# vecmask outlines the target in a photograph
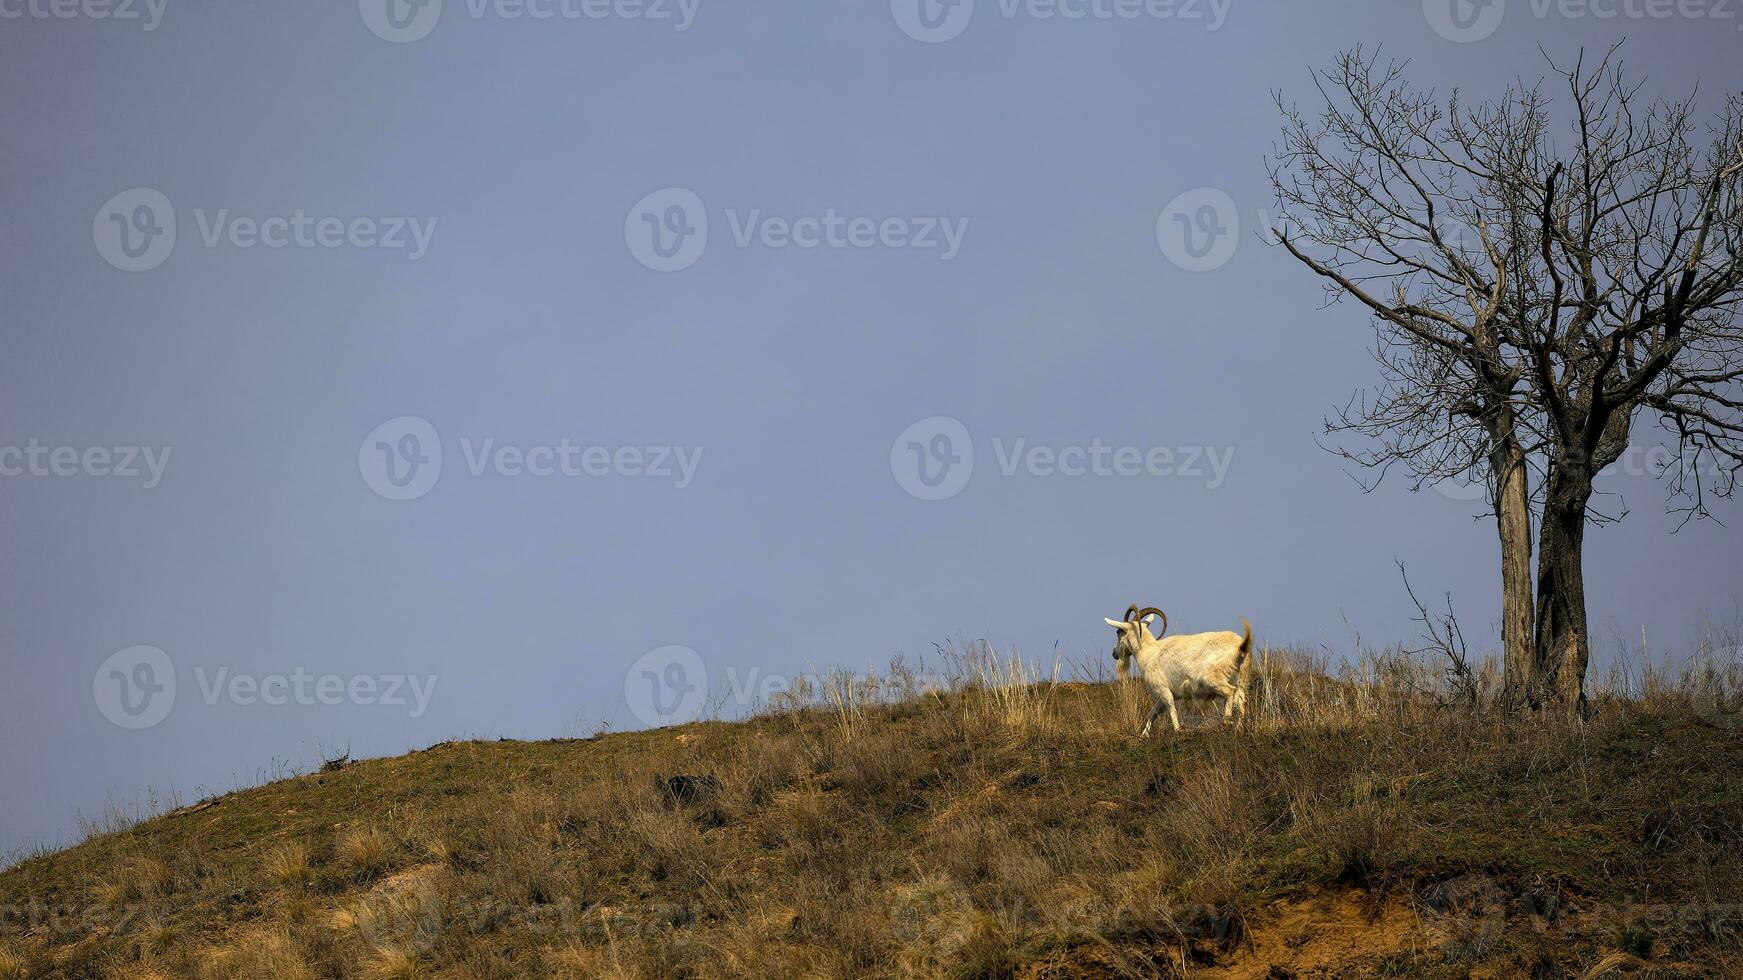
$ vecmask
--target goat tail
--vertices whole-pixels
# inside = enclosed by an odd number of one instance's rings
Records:
[[[1250,623],[1246,618],[1242,617],[1244,631],[1236,662],[1237,669],[1243,667],[1250,658],[1252,651],[1252,631]]]

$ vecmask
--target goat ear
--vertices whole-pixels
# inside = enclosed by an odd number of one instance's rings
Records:
[[[1156,614],[1152,613],[1143,619],[1143,623],[1147,625],[1155,622],[1157,618]]]
[[[1109,625],[1117,629],[1124,629],[1131,625],[1123,621],[1119,621],[1104,617],[1104,621]]]

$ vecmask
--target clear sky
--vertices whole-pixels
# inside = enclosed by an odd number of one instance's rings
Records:
[[[1308,100],[1310,70],[1356,42],[1383,43],[1423,84],[1484,98],[1557,57],[1626,37],[1625,56],[1666,94],[1701,84],[1709,105],[1743,86],[1743,8],[1534,2],[1171,3],[1033,3],[645,1],[226,3],[205,0],[0,0],[0,755],[0,848],[67,841],[77,813],[175,788],[188,798],[249,784],[329,750],[379,756],[458,736],[547,737],[637,726],[694,710],[703,686],[729,715],[766,682],[833,665],[866,668],[954,636],[985,637],[1039,659],[1105,660],[1112,616],[1133,600],[1165,607],[1179,630],[1221,629],[1249,616],[1263,641],[1348,649],[1411,636],[1395,557],[1425,595],[1451,591],[1477,644],[1493,648],[1498,550],[1476,502],[1390,483],[1366,496],[1313,437],[1324,414],[1374,377],[1366,321],[1351,305],[1322,309],[1318,282],[1256,235],[1271,201],[1262,164],[1278,128],[1271,90]],[[1672,534],[1657,484],[1617,477],[1632,515],[1589,537],[1590,608],[1601,657],[1645,628],[1655,648],[1686,649],[1702,616],[1736,613],[1741,513]]]

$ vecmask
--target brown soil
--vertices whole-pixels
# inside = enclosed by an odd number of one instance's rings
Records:
[[[1193,971],[1191,975],[1230,980],[1262,980],[1266,978],[1332,976],[1353,964],[1395,954],[1440,947],[1445,938],[1402,902],[1377,902],[1364,890],[1319,891],[1301,900],[1282,902],[1251,926],[1250,941],[1235,951],[1225,964]]]

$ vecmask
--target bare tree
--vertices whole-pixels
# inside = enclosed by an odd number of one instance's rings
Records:
[[[1594,477],[1626,451],[1637,414],[1655,415],[1678,440],[1671,489],[1688,501],[1681,509],[1690,516],[1705,515],[1707,497],[1731,495],[1743,457],[1743,337],[1737,314],[1743,283],[1743,96],[1729,96],[1701,148],[1693,98],[1643,103],[1612,49],[1595,68],[1556,69],[1571,96],[1571,138],[1564,154],[1547,137],[1537,149],[1534,169],[1514,175],[1522,196],[1538,201],[1539,274],[1522,284],[1514,343],[1528,357],[1531,410],[1542,418],[1548,464],[1539,541],[1533,703],[1580,707],[1589,655],[1582,562]],[[1702,472],[1707,460],[1720,462],[1710,486]]]
[[[1474,469],[1488,480],[1501,543],[1506,700],[1513,705],[1581,707],[1588,652],[1582,563],[1585,524],[1610,519],[1592,510],[1593,479],[1627,449],[1636,415],[1653,414],[1678,441],[1670,486],[1688,516],[1705,516],[1708,497],[1730,495],[1743,462],[1743,334],[1736,315],[1743,288],[1743,97],[1729,97],[1700,149],[1693,100],[1642,102],[1611,50],[1595,70],[1551,68],[1570,93],[1565,138],[1541,86],[1512,85],[1493,101],[1474,105],[1410,89],[1401,64],[1379,65],[1357,49],[1314,78],[1325,108],[1310,118],[1283,104],[1283,140],[1271,169],[1283,226],[1275,231],[1290,253],[1327,281],[1334,298],[1354,297],[1376,316],[1383,384],[1377,396],[1340,415],[1331,427],[1371,438],[1373,447],[1346,456],[1381,470],[1403,463],[1423,482]],[[1534,504],[1540,510],[1535,598],[1532,594],[1530,529]]]
[[[1524,166],[1537,137],[1530,93],[1510,93],[1498,104],[1466,112],[1455,95],[1443,108],[1432,94],[1410,91],[1399,63],[1383,67],[1356,48],[1313,77],[1324,107],[1308,116],[1276,96],[1284,121],[1282,138],[1269,167],[1278,207],[1276,237],[1292,255],[1325,280],[1330,301],[1353,297],[1373,314],[1382,385],[1345,406],[1327,429],[1366,438],[1368,446],[1342,455],[1383,475],[1396,465],[1409,470],[1416,488],[1470,473],[1487,483],[1500,542],[1506,699],[1522,702],[1530,669],[1532,628],[1530,447],[1537,441],[1521,414],[1527,362],[1506,341],[1514,277],[1527,255],[1530,202],[1518,199],[1508,173]]]

